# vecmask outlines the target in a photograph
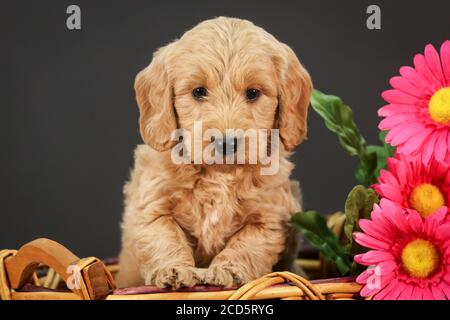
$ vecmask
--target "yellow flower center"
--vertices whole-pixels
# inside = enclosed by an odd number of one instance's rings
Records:
[[[434,213],[440,208],[445,205],[445,200],[443,195],[439,188],[432,184],[428,183],[424,183],[417,186],[413,189],[410,195],[409,199],[409,203],[412,208],[413,209],[420,213],[420,215],[424,218]]]
[[[436,122],[442,124],[450,124],[450,87],[446,87],[438,90],[433,95],[430,100],[429,105],[429,113],[431,118]]]
[[[438,267],[440,262],[440,258],[439,253],[437,249],[434,244],[429,241],[422,239],[417,239],[410,242],[406,245],[402,251],[401,256],[402,264],[405,271],[411,276],[417,278],[425,278],[431,275]]]

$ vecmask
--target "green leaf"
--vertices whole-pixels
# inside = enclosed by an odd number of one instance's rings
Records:
[[[376,165],[375,176],[378,177],[381,170],[385,168],[386,168],[386,162],[387,158],[391,156],[388,150],[383,146],[369,145],[368,147],[367,145],[367,150],[376,154],[377,161]]]
[[[344,226],[344,232],[348,240],[348,243],[346,247],[347,252],[350,254],[360,253],[360,248],[353,240],[353,232],[360,230],[357,222],[361,219],[368,219],[373,209],[374,204],[378,202],[378,197],[376,193],[373,189],[359,185],[354,187],[349,194],[345,203],[345,214],[346,218]]]
[[[377,155],[378,162],[377,164],[376,175],[378,178],[380,170],[386,168],[386,166],[387,158],[392,157],[394,156],[396,148],[385,142],[385,138],[387,133],[387,131],[381,131],[379,135],[379,139],[384,144],[381,146],[377,146],[371,145],[367,147],[372,149]]]
[[[339,97],[331,95],[327,95],[317,90],[314,90],[311,101],[312,108],[324,119],[325,124],[328,129],[336,134],[341,145],[348,154],[359,158],[359,164],[355,174],[358,181],[367,186],[374,183],[377,177],[378,161],[376,150],[368,149],[366,141],[360,132],[353,119],[353,113],[351,108],[342,101]]]
[[[306,239],[315,247],[316,247],[327,260],[335,263],[338,269],[343,276],[351,270],[351,261],[344,248],[335,234],[327,227],[325,218],[315,211],[307,211],[305,212],[300,212],[295,214],[292,219],[293,225],[301,231]]]

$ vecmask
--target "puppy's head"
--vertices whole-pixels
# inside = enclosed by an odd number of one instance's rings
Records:
[[[150,65],[140,72],[136,77],[135,86],[137,100],[140,110],[140,130],[143,140],[154,149],[161,151],[169,149],[178,142],[171,140],[171,134],[177,128],[191,130],[195,121],[202,121],[203,129],[215,128],[225,133],[225,129],[266,129],[279,128],[281,140],[286,150],[291,151],[307,136],[307,113],[312,87],[310,77],[297,58],[294,52],[286,45],[278,41],[270,34],[246,20],[220,17],[212,20],[204,21],[186,33],[178,40],[157,50]]]

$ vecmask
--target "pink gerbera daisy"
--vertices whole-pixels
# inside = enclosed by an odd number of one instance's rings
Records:
[[[397,152],[404,154],[422,154],[422,161],[427,165],[433,156],[439,161],[450,161],[450,41],[446,40],[442,45],[439,54],[431,44],[426,46],[424,55],[418,53],[414,59],[415,68],[409,67],[400,68],[400,75],[389,79],[393,89],[384,91],[382,96],[389,104],[379,110],[379,116],[384,117],[379,126],[379,130],[389,130],[385,140],[397,148]]]
[[[373,187],[381,197],[386,198],[398,204],[403,207],[416,210],[424,218],[432,214],[441,207],[450,205],[450,164],[438,162],[433,157],[428,165],[424,165],[420,156],[407,156],[397,155],[397,158],[389,158],[387,161],[388,170],[381,170],[380,175],[378,179],[379,183],[374,185]]]
[[[379,205],[375,206],[370,220],[362,219],[358,222],[364,233],[355,233],[354,238],[360,245],[372,249],[366,253],[355,256],[355,262],[370,267],[357,277],[357,283],[365,284],[360,294],[365,297],[371,296],[375,299],[450,299],[450,221],[445,219],[447,208],[442,208],[425,220],[414,210],[405,210],[397,204],[387,199],[382,199]]]

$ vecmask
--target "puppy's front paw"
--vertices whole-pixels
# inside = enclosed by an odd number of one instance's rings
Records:
[[[161,288],[167,287],[171,287],[175,289],[182,287],[191,287],[198,283],[200,280],[195,268],[188,266],[174,266],[170,267],[158,268],[155,272],[148,273],[145,279],[145,285],[155,285]]]
[[[252,280],[240,266],[229,263],[224,264],[212,265],[205,271],[203,278],[203,283],[214,285],[227,287],[228,288],[241,285],[246,283]]]

